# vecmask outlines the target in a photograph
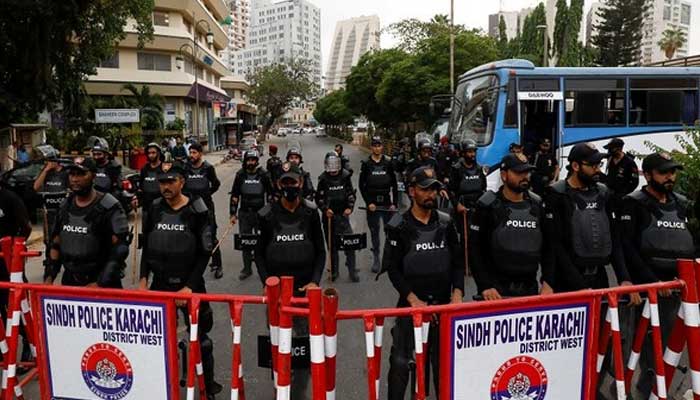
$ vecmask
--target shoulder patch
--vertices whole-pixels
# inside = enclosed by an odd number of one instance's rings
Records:
[[[491,190],[488,190],[478,199],[477,204],[484,207],[490,207],[494,204],[493,203],[497,201],[497,194]]]
[[[401,213],[395,213],[389,221],[388,225],[386,226],[392,229],[396,229],[400,228],[404,221],[404,215]]]
[[[566,192],[566,181],[562,179],[558,181],[551,185],[551,190],[554,192],[561,194],[565,194]]]
[[[529,198],[536,203],[540,204],[542,203],[542,199],[539,195],[532,191],[529,191],[528,194]]]
[[[645,202],[647,199],[647,195],[641,190],[637,190],[624,197],[632,199],[639,202]]]
[[[438,210],[436,210],[440,224],[444,225],[448,225],[452,222],[452,218],[451,215],[445,212]]]
[[[316,204],[306,199],[302,199],[302,203],[305,207],[314,211],[318,210]]]
[[[208,209],[201,197],[196,197],[192,204],[193,210],[197,213],[204,213],[208,211]]]
[[[258,215],[263,218],[266,218],[271,214],[272,208],[271,204],[268,203],[262,208],[258,211]]]
[[[109,193],[105,193],[99,203],[105,210],[109,210],[118,205],[119,205],[119,201],[112,195]]]

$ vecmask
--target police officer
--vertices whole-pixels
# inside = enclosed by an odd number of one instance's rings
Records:
[[[531,163],[535,168],[532,174],[532,191],[541,196],[544,194],[544,189],[559,178],[559,164],[556,156],[552,151],[551,140],[548,138],[542,138],[540,142],[538,151],[529,157]]]
[[[624,145],[624,141],[618,138],[614,138],[603,147],[608,151],[608,159],[605,184],[610,191],[615,211],[618,211],[621,206],[622,198],[635,190],[639,184],[639,173],[637,165],[633,158],[623,151]]]
[[[407,183],[414,170],[420,167],[429,167],[437,171],[437,163],[433,156],[433,146],[429,139],[420,139],[417,145],[417,156],[413,159],[409,161],[404,172],[405,180]]]
[[[517,153],[524,154],[524,147],[523,145],[518,143],[512,142],[509,146],[509,153],[514,154],[519,154]]]
[[[303,176],[303,180],[302,197],[310,202],[313,202],[315,189],[314,189],[310,174],[303,169],[302,165],[303,161],[303,157],[300,148],[296,147],[291,147],[288,151],[286,157],[286,161],[297,166],[301,172]]]
[[[642,169],[647,185],[623,198],[620,220],[622,244],[627,264],[634,284],[642,284],[674,280],[677,276],[676,260],[680,258],[695,258],[695,250],[693,238],[687,224],[689,202],[687,198],[674,191],[678,170],[683,170],[682,166],[672,159],[667,152],[649,154],[643,161]],[[662,340],[664,349],[680,304],[679,295],[668,290],[661,290],[658,302]],[[653,349],[646,345],[640,360],[642,375],[637,386],[644,396],[648,397],[654,380]]]
[[[386,226],[397,207],[399,197],[396,174],[393,165],[392,160],[383,154],[383,143],[379,135],[371,138],[371,154],[368,159],[362,161],[359,179],[359,189],[367,208],[367,224],[370,230],[373,257],[372,272],[379,272],[381,251],[380,242],[380,224],[382,223]]]
[[[94,160],[80,157],[75,159],[73,164],[67,166],[70,184],[71,194],[61,205],[51,236],[50,260],[45,272],[45,283],[52,284],[63,266],[64,270],[61,283],[68,286],[77,286],[122,288],[121,279],[125,260],[129,252],[130,235],[127,219],[122,206],[112,194],[99,192],[94,189],[94,180],[98,169]]]
[[[475,140],[467,139],[461,143],[459,148],[461,157],[452,167],[449,182],[450,195],[456,212],[461,215],[471,209],[474,209],[477,201],[486,190],[487,186],[486,169],[476,162],[477,150],[477,146]]]
[[[398,307],[418,307],[437,304],[458,303],[462,301],[464,289],[464,263],[462,250],[456,230],[449,215],[436,210],[437,202],[437,192],[441,186],[435,170],[429,167],[420,167],[413,171],[409,179],[409,193],[412,200],[411,208],[406,212],[393,216],[387,227],[387,237],[382,269],[387,270],[390,279],[399,294]],[[403,399],[405,390],[409,380],[409,369],[414,348],[413,325],[411,318],[397,318],[392,331],[392,344],[388,380],[389,384],[388,399],[393,400]],[[430,360],[434,374],[435,392],[438,393],[439,357],[438,328],[433,325],[429,332],[428,349],[425,360]],[[428,381],[428,374],[426,374],[426,388]]]
[[[280,168],[282,163],[282,161],[278,155],[278,147],[274,144],[269,144],[269,157],[266,163],[266,171],[268,172],[269,176],[271,182],[276,182],[281,174]]]
[[[440,145],[436,159],[437,172],[441,183],[448,185],[451,174],[451,168],[455,161],[454,148],[450,145],[448,136],[444,136],[438,140],[440,140]]]
[[[69,187],[67,170],[63,166],[58,159],[58,152],[50,145],[36,146],[44,148],[40,151],[45,159],[44,167],[35,180],[33,186],[34,191],[40,195],[42,199],[43,211],[45,216],[44,225],[44,243],[46,246],[46,258],[44,264],[48,263],[49,244],[50,234],[53,230],[53,226],[61,204],[68,195]]]
[[[335,282],[339,273],[338,269],[339,257],[335,235],[352,233],[349,217],[354,208],[356,198],[354,189],[351,180],[351,173],[342,167],[341,158],[334,152],[329,152],[324,159],[324,172],[319,176],[316,194],[316,203],[322,215],[323,220],[324,234],[331,257],[331,280]],[[346,262],[350,279],[354,282],[360,282],[356,270],[355,250],[345,250]]]
[[[136,196],[132,202],[133,209],[141,205],[142,209],[142,222],[146,222],[147,217],[146,214],[154,200],[161,196],[160,189],[158,181],[158,177],[162,172],[163,153],[161,147],[157,143],[153,142],[147,145],[145,149],[148,162],[140,171],[140,186]]]
[[[97,168],[96,174],[94,180],[94,188],[103,193],[109,193],[119,199],[121,170],[123,168],[111,157],[107,143],[102,137],[96,140],[92,148],[92,156],[96,164]]]
[[[547,188],[545,199],[545,232],[552,246],[556,268],[554,282],[556,291],[572,291],[588,288],[608,288],[608,282],[605,266],[611,262],[618,280],[623,285],[631,284],[630,279],[619,244],[619,235],[613,235],[613,216],[609,201],[609,192],[605,186],[599,183],[600,175],[600,164],[604,156],[591,143],[580,143],[573,147],[568,157],[571,173],[569,178],[559,181]],[[636,296],[634,302],[639,300]]]
[[[218,190],[221,184],[216,174],[215,168],[205,160],[203,158],[203,146],[199,143],[193,143],[190,147],[189,162],[186,168],[186,179],[183,191],[188,197],[201,197],[207,207],[209,214],[212,232],[212,237],[215,247],[218,242],[216,235],[217,229],[216,217],[214,203],[212,197],[214,193]],[[212,256],[211,265],[211,269],[216,279],[220,279],[223,275],[221,253],[218,247]]]
[[[486,300],[495,300],[504,297],[523,296],[552,293],[553,265],[545,253],[546,248],[543,236],[543,222],[544,216],[541,198],[536,194],[528,190],[530,185],[530,173],[536,168],[527,162],[527,158],[523,155],[508,154],[504,157],[500,165],[500,173],[503,184],[498,192],[488,191],[478,201],[476,211],[470,225],[470,239],[473,271],[479,294]],[[537,280],[537,273],[541,264],[542,286],[540,290]]]
[[[302,198],[304,174],[298,165],[286,162],[282,166],[282,174],[277,182],[281,192],[279,200],[265,206],[259,212],[261,233],[255,252],[256,265],[262,284],[270,276],[294,276],[295,296],[300,296],[309,288],[318,286],[322,276],[326,255],[322,230],[318,212],[314,204]],[[309,373],[293,373],[292,382],[292,399],[304,399],[309,377]],[[293,318],[293,333],[297,336],[308,336],[308,320],[304,318]]]
[[[201,197],[191,198],[181,193],[185,183],[186,170],[178,164],[166,163],[158,177],[159,187],[162,197],[154,200],[146,214],[148,217],[144,225],[144,236],[143,253],[140,268],[139,290],[148,290],[148,279],[152,275],[150,290],[175,292],[183,294],[206,293],[205,283],[203,277],[212,249],[211,228],[207,206]],[[213,312],[208,302],[202,302],[199,309],[198,332],[202,356],[202,366],[208,399],[212,399],[222,390],[222,386],[214,381],[213,343],[207,334],[213,328]],[[185,300],[176,300],[176,305],[188,316]]]
[[[344,148],[342,144],[336,144],[334,148],[335,153],[340,157],[341,161],[342,169],[343,169],[349,172],[351,176],[354,172],[350,165],[350,161],[347,156],[343,155]]]
[[[259,157],[257,151],[250,150],[245,152],[243,159],[244,167],[236,173],[231,191],[230,210],[230,219],[232,224],[239,222],[239,234],[256,234],[259,227],[257,212],[262,209],[272,194],[272,186],[267,172],[259,166]],[[242,250],[243,268],[239,276],[240,281],[248,278],[252,273],[253,252],[249,250]]]
[[[0,238],[9,237],[21,237],[27,239],[30,235],[32,230],[27,209],[22,200],[17,194],[0,185]],[[8,289],[0,290],[0,314],[5,320],[7,317]],[[0,281],[6,282],[10,281],[10,274],[5,262],[5,257],[0,257]],[[23,350],[23,361],[25,360]]]

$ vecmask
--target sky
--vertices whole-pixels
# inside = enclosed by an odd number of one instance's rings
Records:
[[[436,14],[449,14],[450,0],[310,0],[321,8],[322,20],[322,41],[323,69],[325,73],[336,22],[345,19],[365,15],[378,15],[383,28],[394,22],[409,18],[417,18],[423,20],[428,20]],[[465,25],[470,28],[482,28],[485,32],[488,27],[488,15],[497,12],[501,9],[505,11],[519,10],[525,7],[534,7],[542,0],[455,0],[455,23]],[[700,0],[690,0],[693,5],[691,24],[696,28],[691,32],[690,45],[690,55],[700,54]],[[385,48],[392,47],[396,41],[389,34],[384,34],[381,39],[381,46]],[[584,17],[587,12],[594,0],[585,0]]]

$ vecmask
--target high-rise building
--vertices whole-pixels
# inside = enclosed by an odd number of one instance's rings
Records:
[[[166,127],[177,118],[184,120],[187,134],[198,134],[197,139],[212,148],[220,145],[220,136],[216,134],[213,103],[227,102],[229,97],[221,87],[221,78],[230,74],[227,65],[219,56],[229,44],[227,30],[219,24],[230,14],[225,0],[183,0],[176,2],[169,0],[156,0],[153,14],[154,36],[142,49],[138,45],[138,34],[133,25],[129,23],[125,28],[126,37],[118,45],[112,57],[102,62],[96,74],[88,77],[85,87],[88,95],[109,97],[129,95],[123,85],[132,84],[138,88],[147,86],[151,92],[165,97],[164,118]]]
[[[659,47],[658,42],[663,38],[663,32],[669,29],[679,29],[684,32],[687,40],[685,44],[675,52],[674,57],[684,57],[688,56],[689,43],[691,36],[691,19],[692,5],[690,1],[680,0],[649,0],[650,8],[645,19],[643,28],[644,36],[641,46],[641,63],[646,64],[654,62],[666,60],[665,52]]]
[[[235,52],[245,48],[250,22],[250,0],[227,0],[230,14],[229,19],[230,23],[228,27],[228,32],[229,42],[227,47],[222,53],[221,57],[228,66],[230,70],[234,71]]]
[[[321,13],[319,8],[307,0],[287,0],[274,2],[270,0],[253,0],[250,12],[250,24],[245,48],[235,52],[235,58],[232,69],[235,74],[244,76],[257,67],[292,60],[306,59],[310,61],[315,80],[320,86],[321,80]]]
[[[345,86],[345,80],[350,73],[352,67],[356,65],[362,55],[369,51],[380,47],[380,24],[378,16],[362,16],[341,21],[337,23],[333,39],[328,67],[326,73],[325,86],[326,90],[331,91],[336,90]]]
[[[604,6],[604,2],[596,2],[592,4],[590,9],[586,17],[586,25],[585,23],[586,31],[585,39],[587,45],[592,45],[592,39],[596,34],[596,26],[602,22],[602,18],[599,14]]]
[[[500,18],[502,16],[506,25],[506,35],[509,40],[517,36],[522,29],[525,19],[533,10],[533,8],[524,8],[519,11],[500,11],[497,13],[489,15],[488,35],[497,39],[499,35],[499,30]]]

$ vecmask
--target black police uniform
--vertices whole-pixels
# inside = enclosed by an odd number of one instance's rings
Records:
[[[311,177],[310,173],[304,170],[300,165],[299,168],[302,174],[303,178],[302,197],[308,201],[313,203],[315,196],[315,191]]]
[[[211,225],[213,245],[214,247],[218,243],[217,234],[217,226],[214,202],[212,198],[213,194],[218,190],[221,184],[216,174],[215,168],[204,159],[199,167],[194,167],[191,163],[186,166],[185,184],[182,192],[190,197],[200,197],[206,205],[208,210]],[[222,267],[221,251],[218,247],[212,256],[211,262],[213,269]]]
[[[267,159],[266,165],[266,171],[268,172],[270,181],[273,182],[277,182],[277,179],[281,176],[282,172],[281,170],[282,162],[281,158],[277,156],[272,156]]]
[[[615,162],[610,158],[607,164],[607,169],[605,183],[610,191],[614,203],[613,206],[617,212],[621,206],[623,196],[635,191],[639,184],[639,173],[637,164],[630,155],[625,154],[620,161]]]
[[[392,161],[387,156],[382,156],[379,162],[373,160],[371,156],[362,162],[359,180],[359,187],[361,195],[366,205],[374,204],[378,207],[385,209],[393,206],[398,208],[398,202],[399,196],[396,175]],[[374,212],[367,210],[367,224],[370,230],[372,249],[374,260],[372,268],[373,272],[378,272],[380,265],[380,220],[386,226],[393,214],[385,210],[378,210]]]
[[[155,200],[161,197],[160,189],[160,185],[158,181],[158,177],[162,172],[162,163],[159,163],[156,167],[152,167],[150,163],[143,166],[140,172],[140,188],[137,194],[142,211],[142,221],[144,224],[147,218],[147,213],[150,207]]]
[[[212,249],[212,237],[207,206],[201,198],[189,199],[188,204],[177,210],[172,209],[164,199],[160,198],[154,201],[147,213],[148,217],[144,225],[144,237],[143,252],[140,269],[140,277],[148,279],[152,273],[153,277],[150,288],[152,290],[176,292],[185,287],[190,288],[195,293],[206,293],[205,283],[203,277]],[[208,302],[202,302],[200,306],[198,325],[198,335],[200,342],[202,357],[202,365],[207,393],[211,395],[215,391],[214,370],[213,343],[208,334],[213,327],[213,312]],[[183,315],[190,316],[187,308],[182,306]],[[189,318],[185,319],[189,326]]]
[[[109,193],[118,198],[120,190],[120,179],[122,166],[112,159],[113,160],[108,160],[102,165],[97,164],[97,169],[94,180],[94,189],[103,193]]]
[[[22,237],[27,238],[31,232],[31,227],[28,212],[21,198],[13,192],[0,186],[0,238],[9,237]],[[8,289],[0,290],[0,314],[3,318],[7,319]],[[9,271],[5,262],[5,257],[0,257],[0,281],[6,282],[10,280]]]
[[[266,205],[259,213],[261,233],[255,252],[255,257],[258,273],[262,283],[270,276],[294,276],[295,296],[301,296],[305,295],[299,289],[312,282],[318,285],[321,279],[326,255],[322,230],[318,212],[314,204],[302,199],[300,204],[294,212],[289,211],[276,202]],[[302,373],[292,373],[292,398],[297,399],[305,398],[309,377],[308,372],[302,370]],[[308,318],[293,318],[293,335],[300,337],[308,337]]]
[[[349,174],[351,176],[353,175],[354,171],[351,167],[349,158],[344,155],[340,155],[341,165],[342,170],[346,170]]]
[[[461,158],[451,169],[448,187],[451,195],[453,206],[456,208],[459,203],[467,209],[474,209],[478,200],[484,193],[487,187],[487,179],[484,171],[484,167],[476,163],[471,166],[467,166]]]
[[[550,186],[546,192],[545,202],[545,231],[550,240],[556,268],[554,282],[556,287],[554,291],[573,291],[588,288],[608,288],[608,282],[605,266],[611,262],[619,283],[631,280],[625,266],[618,235],[613,234],[614,221],[609,200],[609,192],[605,185],[597,183],[586,190],[576,189],[570,186],[566,180],[561,180]]]
[[[661,203],[647,191],[645,187],[624,197],[620,216],[621,238],[626,261],[633,283],[642,284],[673,280],[677,277],[676,260],[680,258],[695,259],[695,248],[693,238],[687,224],[688,200],[682,195],[676,193],[668,194],[666,203]],[[672,329],[681,300],[676,293],[670,297],[659,297],[658,302],[661,334],[664,348]],[[650,392],[654,366],[653,350],[648,339],[640,357],[640,367],[644,375],[640,379],[638,386],[643,395],[648,396]]]
[[[248,172],[244,167],[236,173],[231,191],[230,216],[238,215],[239,234],[249,234],[258,233],[259,228],[258,217],[258,212],[263,208],[273,192],[272,185],[269,179],[268,173],[263,169],[258,167],[253,173]],[[244,250],[242,255],[244,268],[244,272],[250,273],[253,259],[253,252],[250,250]]]
[[[405,149],[402,147],[396,147],[392,153],[391,164],[393,168],[394,172],[397,176],[397,182],[399,194],[395,201],[397,206],[402,206],[408,202],[403,198],[406,197],[406,189],[403,177],[408,163],[412,156],[410,149]]]
[[[43,206],[46,213],[46,219],[45,236],[44,241],[47,246],[50,237],[49,233],[53,231],[53,228],[58,211],[62,203],[67,198],[69,191],[68,174],[67,169],[63,168],[59,171],[53,170],[47,172],[45,178],[44,183],[39,193],[42,199]]]
[[[76,206],[74,195],[70,195],[60,208],[51,238],[59,237],[60,242],[51,246],[60,252],[59,260],[52,259],[51,264],[45,273],[55,279],[62,266],[65,270],[62,277],[62,286],[84,286],[95,282],[101,287],[122,288],[121,280],[124,264],[129,252],[130,235],[127,219],[122,207],[116,198],[110,194],[98,192],[97,197],[90,205],[83,207]],[[117,244],[113,243],[113,237],[117,238]]]
[[[335,235],[352,233],[349,217],[343,214],[346,209],[353,210],[355,205],[355,192],[350,178],[352,173],[342,168],[339,173],[334,176],[324,171],[319,177],[316,194],[316,203],[322,215],[324,232],[328,248],[331,253],[331,274],[333,278],[337,277],[338,273],[339,256],[335,239]],[[354,280],[356,279],[356,265],[355,252],[351,250],[345,251],[346,263],[350,277]],[[332,210],[334,215],[329,219],[325,214],[328,209]],[[328,238],[329,228],[332,235],[328,243]]]
[[[399,294],[397,307],[409,307],[407,296],[412,292],[421,300],[431,305],[449,303],[454,289],[459,289],[464,293],[464,266],[463,253],[456,230],[449,214],[434,210],[427,225],[417,220],[410,211],[396,215],[390,220],[386,230],[387,242],[383,258],[383,269],[387,271],[390,279]],[[403,399],[405,390],[409,380],[409,373],[414,347],[413,323],[411,318],[397,318],[392,331],[393,340],[390,357],[389,384],[388,399],[393,400]],[[434,374],[434,384],[438,389],[439,359],[438,327],[432,323],[429,332],[428,349],[425,360],[430,360]],[[426,372],[426,388],[430,377]]]
[[[439,179],[442,183],[451,176],[451,169],[456,160],[455,158],[453,149],[449,147],[445,148],[441,146],[436,157],[436,171]]]
[[[421,157],[416,157],[408,162],[405,169],[404,174],[406,185],[408,187],[408,179],[414,170],[421,167],[429,167],[437,171],[437,161],[432,157],[425,159],[419,158]]]
[[[537,151],[529,157],[531,163],[535,168],[531,177],[532,191],[540,196],[544,194],[545,188],[550,185],[550,184],[554,178],[554,174],[559,164],[556,156],[550,150],[543,154],[541,151]]]
[[[522,202],[512,202],[504,198],[502,187],[498,192],[488,191],[479,199],[474,217],[470,223],[470,244],[472,259],[472,268],[479,293],[494,288],[503,296],[509,297],[535,295],[539,292],[537,277],[539,266],[542,266],[542,281],[551,285],[553,281],[553,266],[546,252],[547,247],[543,232],[544,213],[541,198],[533,192],[528,192]]]

